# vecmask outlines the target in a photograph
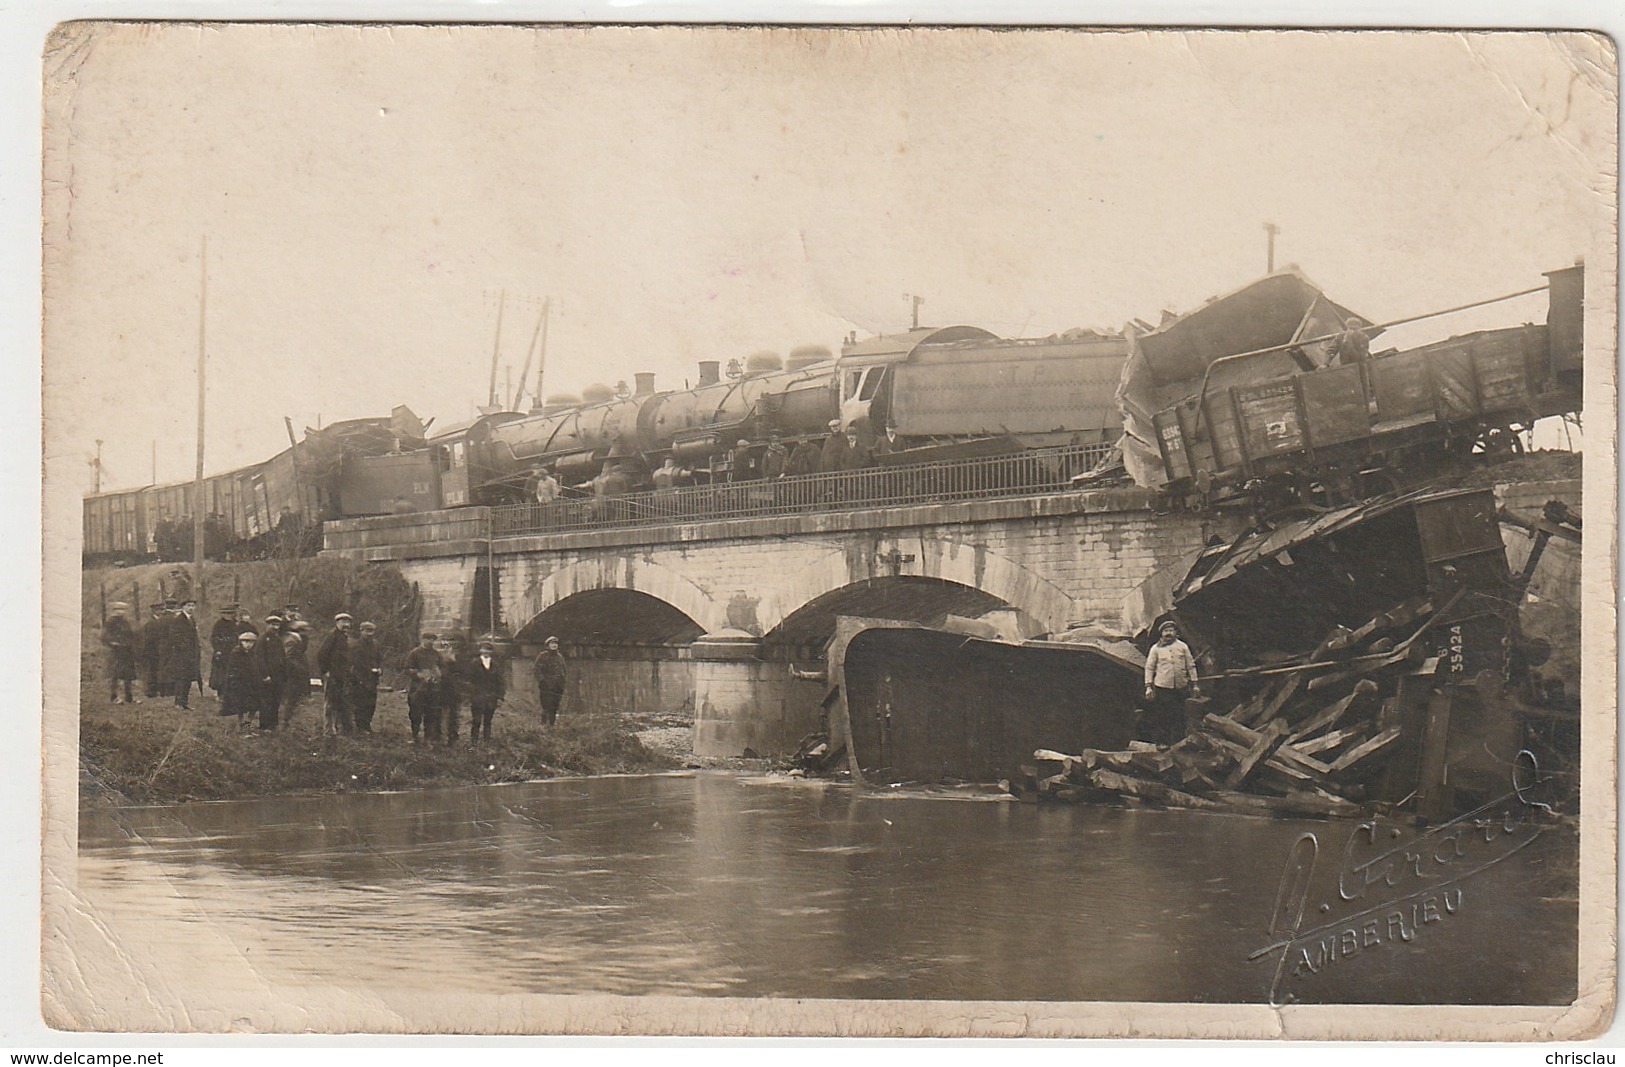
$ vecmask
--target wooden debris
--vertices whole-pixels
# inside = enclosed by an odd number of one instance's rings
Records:
[[[1394,761],[1411,762],[1419,809],[1443,808],[1449,794],[1441,773],[1450,717],[1449,699],[1425,669],[1428,650],[1422,638],[1458,602],[1459,594],[1439,607],[1426,597],[1411,598],[1354,629],[1334,627],[1310,654],[1295,662],[1222,675],[1218,692],[1233,684],[1244,691],[1229,703],[1213,700],[1186,738],[1167,748],[1136,740],[1120,751],[1086,749],[1074,754],[1041,749],[1009,781],[1009,791],[1020,799],[1097,800],[1115,796],[1175,808],[1303,817],[1352,817],[1373,810],[1359,802],[1403,803],[1394,790],[1409,773]],[[1425,712],[1415,706],[1430,691],[1434,697]]]

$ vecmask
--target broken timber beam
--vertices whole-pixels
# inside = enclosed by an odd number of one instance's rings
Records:
[[[1236,767],[1224,780],[1224,788],[1234,790],[1244,781],[1260,761],[1271,755],[1284,739],[1287,728],[1285,723],[1274,719],[1259,734],[1258,739]]]

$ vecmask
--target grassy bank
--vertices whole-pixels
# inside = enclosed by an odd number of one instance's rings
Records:
[[[490,742],[468,743],[466,712],[458,745],[412,745],[403,694],[381,692],[372,735],[326,737],[320,733],[321,706],[319,693],[305,703],[289,730],[266,734],[239,731],[235,718],[221,718],[213,694],[194,698],[188,712],[159,697],[136,705],[112,705],[99,685],[82,692],[80,746],[86,800],[117,803],[150,803],[249,798],[273,795],[415,789],[524,781],[570,774],[641,773],[682,766],[680,757],[645,746],[634,733],[635,725],[614,711],[567,713],[552,729],[541,725],[539,710],[521,700],[498,708]]]

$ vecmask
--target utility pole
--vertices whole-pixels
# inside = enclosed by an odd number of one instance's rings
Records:
[[[527,349],[525,362],[519,376],[519,385],[512,398],[511,405],[512,410],[520,411],[526,382],[528,378],[532,362],[535,357],[538,337],[542,336],[545,327],[548,310],[548,305],[545,300],[537,325]],[[537,378],[536,392],[533,398],[532,409],[541,407],[541,376],[539,370]]]
[[[151,457],[151,484],[157,484],[157,443],[155,438],[152,442]]]
[[[905,293],[903,298],[911,302],[911,329],[918,329],[919,325],[919,310],[921,306],[925,302],[923,297],[916,295]]]
[[[205,420],[206,370],[206,312],[207,238],[205,233],[201,239],[200,260],[200,308],[197,380],[198,385],[196,458],[192,523],[193,530],[194,582],[193,597],[201,601],[204,593],[203,567],[205,548],[205,527],[203,515]]]
[[[103,443],[103,439],[95,439],[96,454],[92,463],[94,475],[94,492],[100,494],[102,486],[102,460],[101,456]]]
[[[503,314],[505,302],[505,288],[499,292],[499,298],[488,395],[488,405],[494,409],[497,405],[497,391],[496,386],[497,368],[500,357],[500,345]]]
[[[1267,273],[1273,273],[1275,269],[1275,237],[1280,232],[1280,228],[1272,222],[1264,222],[1263,227],[1267,235]]]

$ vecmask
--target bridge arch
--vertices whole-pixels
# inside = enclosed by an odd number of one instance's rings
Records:
[[[984,611],[1001,606],[1017,610],[1025,637],[1067,629],[1076,614],[1073,599],[1050,580],[984,545],[915,536],[880,539],[858,550],[836,549],[786,575],[781,587],[764,596],[758,610],[763,633],[770,633],[823,596],[850,586],[896,578],[932,579],[985,594]]]
[[[793,655],[796,649],[814,651],[826,644],[834,632],[839,615],[896,620],[938,627],[949,614],[973,618],[999,611],[1012,611],[1022,635],[1041,632],[1041,624],[1021,609],[985,591],[967,585],[938,578],[918,576],[887,576],[859,581],[826,592],[806,602],[778,623],[763,639],[764,647]]]
[[[634,561],[623,555],[587,558],[555,570],[527,587],[505,615],[518,626],[515,633],[531,630],[533,623],[558,605],[587,593],[600,594],[577,602],[572,611],[616,607],[629,609],[634,616],[658,610],[651,605],[642,604],[637,598],[609,598],[602,595],[613,592],[636,594],[660,603],[691,621],[705,633],[726,625],[726,606],[717,602],[703,588],[674,569],[641,559]]]

